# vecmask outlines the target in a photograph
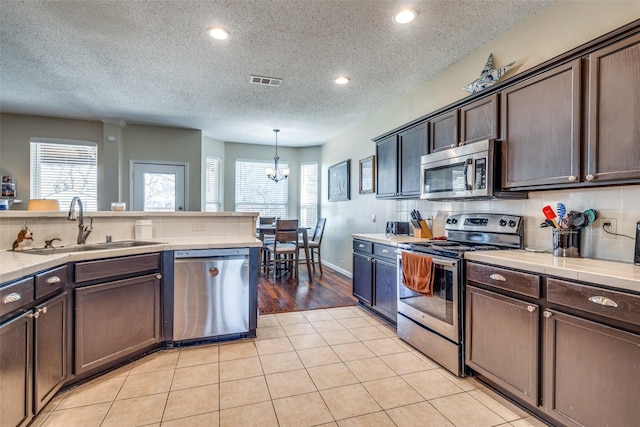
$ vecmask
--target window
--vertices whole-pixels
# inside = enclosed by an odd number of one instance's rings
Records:
[[[77,196],[81,198],[85,211],[97,211],[97,146],[96,142],[32,139],[30,143],[31,159],[31,165],[30,176],[31,180],[30,195],[32,199],[46,198],[58,200],[62,211],[66,210],[73,197]]]
[[[300,222],[302,226],[313,228],[316,224],[318,216],[318,163],[303,163],[301,166],[301,180],[300,211]]]
[[[288,181],[283,181],[276,183],[268,178],[265,172],[266,167],[273,167],[273,162],[242,160],[236,160],[235,187],[235,210],[241,212],[259,212],[261,216],[267,216],[287,219],[288,197]],[[282,161],[279,165],[281,169],[288,167],[288,163]]]
[[[217,212],[222,211],[222,191],[221,180],[222,176],[221,165],[221,158],[213,156],[207,155],[205,161],[205,212]]]

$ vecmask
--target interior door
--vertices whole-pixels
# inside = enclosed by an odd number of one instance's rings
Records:
[[[139,211],[186,211],[186,197],[187,191],[185,178],[187,170],[187,164],[132,161],[131,166],[132,173],[131,194],[131,202],[132,210]]]

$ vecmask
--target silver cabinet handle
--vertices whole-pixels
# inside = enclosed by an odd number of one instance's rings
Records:
[[[552,315],[552,313],[548,311],[544,311],[543,314],[544,317],[546,318],[550,318]]]
[[[56,284],[61,282],[61,279],[57,276],[51,276],[53,277],[49,277],[46,281],[47,284]]]
[[[496,273],[494,273],[489,276],[489,277],[494,280],[499,281],[506,281],[506,279],[503,275]]]
[[[590,182],[594,180],[594,175],[590,174],[589,174],[585,176],[586,180]]]
[[[48,310],[46,306],[45,307],[37,309],[37,313],[41,313],[46,314]]]
[[[359,244],[358,246],[359,248],[363,248],[366,247],[362,244]]]
[[[11,293],[4,298],[3,301],[4,304],[8,304],[19,301],[21,299],[21,295],[17,293]]]
[[[574,175],[570,176],[569,175],[568,179],[570,182],[574,182],[578,180],[578,177]]]
[[[162,274],[156,274],[155,278],[156,276],[156,280],[157,278],[158,280],[162,279]]]
[[[605,306],[614,307],[618,307],[618,304],[614,301],[609,298],[602,296],[591,296],[593,297],[589,297],[589,301],[593,302],[593,303]]]
[[[383,248],[382,253],[386,253],[385,254],[390,252],[386,249],[384,249]]]
[[[529,312],[533,312],[536,311],[536,307],[531,305],[528,305],[527,307],[527,311]]]
[[[36,319],[40,317],[40,312],[38,311],[34,313],[28,313],[26,317],[30,318],[34,318]]]

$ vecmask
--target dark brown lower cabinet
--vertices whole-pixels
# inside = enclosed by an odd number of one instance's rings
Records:
[[[538,305],[467,285],[466,292],[466,364],[476,371],[511,393],[532,405],[537,406],[539,369],[538,361],[539,343],[539,309]]]
[[[35,307],[35,311],[39,315],[34,321],[34,411],[36,415],[55,394],[61,388],[67,377],[68,355],[67,351],[69,334],[68,321],[69,294],[66,292]]]
[[[13,427],[26,425],[30,421],[32,413],[32,390],[31,386],[32,364],[32,322],[29,316],[30,312],[0,325],[0,397],[0,427]]]
[[[624,427],[640,425],[640,336],[587,320],[553,310],[544,310],[545,343],[544,364],[544,400],[545,412],[563,424],[570,426],[594,426]]]
[[[114,281],[76,288],[75,293],[76,301],[75,324],[75,374],[79,375],[108,365],[152,346],[161,341],[160,296],[160,276],[154,273],[128,279]]]
[[[370,305],[372,304],[373,286],[373,265],[371,256],[363,255],[354,251],[353,256],[353,276],[352,280],[353,290],[353,295],[355,296],[364,303]]]
[[[374,276],[375,280],[374,285],[375,295],[373,308],[394,324],[397,322],[397,268],[396,264],[380,259],[376,259],[374,263]]]

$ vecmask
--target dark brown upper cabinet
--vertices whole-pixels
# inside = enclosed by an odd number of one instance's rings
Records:
[[[457,145],[459,141],[458,128],[459,113],[456,108],[433,117],[429,121],[430,125],[429,146],[429,152],[431,153],[451,148]]]
[[[589,89],[587,141],[588,159],[584,180],[592,182],[635,179],[640,177],[640,35],[639,34],[596,51],[589,55]]]
[[[497,94],[493,94],[463,106],[460,109],[460,143],[463,144],[475,142],[488,139],[499,139],[500,135],[499,122],[499,102]]]
[[[399,133],[387,137],[377,142],[376,150],[377,174],[376,194],[378,198],[411,198],[420,196],[420,166],[421,156],[427,153],[428,124],[424,122]]]
[[[506,89],[501,93],[502,130],[503,188],[537,187],[555,184],[569,184],[578,181],[580,172],[581,88],[581,62],[579,58],[549,70]]]

